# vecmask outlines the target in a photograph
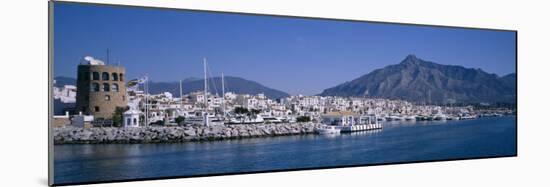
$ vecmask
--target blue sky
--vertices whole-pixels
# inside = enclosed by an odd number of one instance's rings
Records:
[[[191,77],[202,77],[202,58],[207,57],[213,76],[219,76],[222,72],[227,76],[236,76],[255,81],[267,86],[293,94],[316,94],[325,89],[355,78],[387,65],[400,63],[408,54],[413,54],[422,59],[442,64],[449,64],[481,69],[501,76],[510,73],[515,73],[516,45],[515,32],[389,24],[264,16],[139,8],[56,3],[54,17],[54,76],[63,76],[76,77],[76,67],[84,55],[88,55],[105,60],[107,47],[111,53],[111,63],[119,63],[125,67],[129,79],[147,73],[153,81],[175,81]]]

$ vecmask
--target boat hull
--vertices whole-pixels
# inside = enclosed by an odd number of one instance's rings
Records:
[[[382,125],[380,124],[371,124],[367,125],[366,124],[362,125],[358,125],[348,126],[344,126],[340,127],[340,132],[345,133],[349,133],[353,132],[364,131],[380,129],[382,128]]]
[[[318,129],[316,132],[319,134],[339,134],[341,131],[338,129]]]
[[[340,129],[335,126],[325,125],[323,126],[319,127],[321,128],[316,129],[316,133],[321,134],[338,134],[342,131]]]

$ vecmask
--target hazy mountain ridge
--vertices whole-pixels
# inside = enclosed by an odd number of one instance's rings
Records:
[[[511,88],[516,89],[517,85],[516,86],[517,77],[516,73],[513,73],[506,75],[500,78],[500,80],[504,82],[507,86]]]
[[[324,90],[320,95],[325,96],[366,96],[407,100],[415,102],[440,103],[445,103],[453,101],[470,103],[471,102],[515,102],[516,98],[515,86],[516,74],[511,74],[501,77],[485,72],[481,69],[465,68],[461,66],[451,65],[444,65],[422,60],[413,55],[408,55],[401,63],[387,66],[383,68],[375,70],[358,78]]]
[[[237,77],[227,76],[225,78],[225,92],[233,92],[239,94],[255,94],[264,93],[269,98],[276,99],[289,96],[288,93],[267,87],[259,83],[241,78]],[[156,94],[164,92],[169,92],[178,98],[179,94],[179,82],[176,81],[172,82],[157,82],[151,81],[149,84],[149,93]],[[204,90],[204,79],[192,78],[188,78],[182,81],[182,90],[185,95],[191,92]],[[214,93],[217,91],[218,95],[222,95],[221,81],[221,77],[214,77],[209,79],[209,89],[210,93]],[[59,76],[54,78],[56,82],[55,86],[60,87],[64,85],[76,85],[76,80],[75,78]],[[216,89],[213,88],[215,84]]]
[[[259,83],[238,77],[227,76],[224,77],[225,81],[225,92],[232,92],[238,94],[256,94],[263,93],[269,98],[276,99],[286,97],[290,95],[288,93],[267,87]],[[152,82],[149,87],[151,93],[159,93],[167,91],[177,96],[179,95],[179,82]],[[199,91],[204,90],[204,79],[189,79],[182,82],[183,92],[184,94],[189,93],[195,91]],[[209,92],[215,94],[217,90],[218,95],[222,94],[221,82],[221,77],[214,77],[209,79]],[[216,89],[213,89],[215,85]]]
[[[71,85],[76,86],[76,79],[71,77],[62,76],[58,76],[54,78],[55,81],[54,86],[59,87],[63,87],[65,85]]]

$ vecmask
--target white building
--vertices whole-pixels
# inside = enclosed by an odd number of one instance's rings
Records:
[[[123,113],[123,126],[126,127],[138,127],[139,125],[139,116],[141,112],[138,110],[135,109],[131,109]]]
[[[64,103],[75,103],[76,101],[76,86],[72,85],[65,85],[61,88],[55,87],[53,89],[54,99],[59,99]]]

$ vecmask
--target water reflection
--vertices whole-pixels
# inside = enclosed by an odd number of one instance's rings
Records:
[[[369,135],[377,134],[382,132],[384,130],[382,129],[373,129],[375,130],[361,131],[349,133],[350,135],[354,136]]]
[[[442,125],[457,124],[466,122],[468,121],[450,120],[443,120],[423,121],[416,121],[412,120],[414,121],[387,121],[381,122],[384,127],[394,127],[399,126],[397,127],[406,126],[417,126],[436,125]]]
[[[339,133],[331,133],[329,134],[320,134],[318,135],[326,138],[330,138],[328,139],[332,138],[336,138],[342,135]]]

